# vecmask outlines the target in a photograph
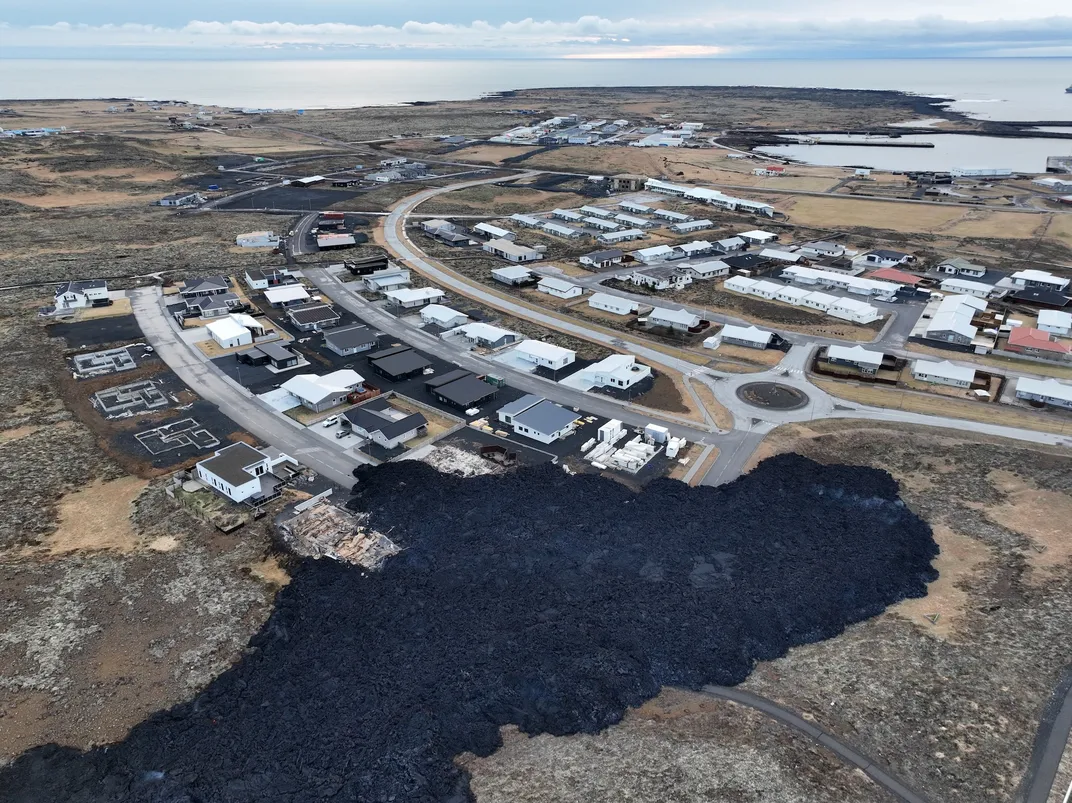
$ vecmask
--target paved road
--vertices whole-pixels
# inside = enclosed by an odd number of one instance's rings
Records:
[[[366,456],[342,451],[296,422],[279,414],[255,396],[207,363],[203,355],[179,336],[176,326],[161,306],[159,289],[154,287],[134,290],[131,295],[132,308],[146,339],[177,376],[196,393],[216,406],[240,426],[263,441],[294,457],[301,463],[348,489],[353,483],[352,470],[362,463],[372,462]]]
[[[705,686],[702,690],[703,694],[737,703],[752,708],[765,714],[779,722],[808,736],[836,754],[843,761],[860,769],[877,784],[899,800],[908,803],[928,803],[928,799],[913,790],[906,784],[893,776],[865,755],[835,738],[829,731],[764,697],[736,688],[717,686]]]
[[[1072,732],[1072,664],[1066,668],[1042,716],[1029,766],[1021,783],[1019,792],[1015,799],[1016,803],[1047,803],[1055,791],[1053,785]]]

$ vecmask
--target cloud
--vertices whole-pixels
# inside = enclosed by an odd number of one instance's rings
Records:
[[[611,18],[589,14],[573,20],[539,20],[532,17],[496,23],[478,19],[467,23],[412,20],[396,24],[359,25],[345,22],[229,21],[193,20],[177,28],[139,23],[89,25],[65,22],[16,28],[20,47],[125,49],[168,48],[182,52],[278,50],[338,50],[361,49],[363,55],[378,52],[404,52],[416,55],[503,55],[562,58],[688,58],[722,56],[802,56],[873,55],[878,56],[1031,54],[1072,55],[1072,16],[1019,19],[956,20],[935,16],[919,16],[909,19],[830,18],[815,16],[803,19],[736,14],[698,14],[689,18],[673,16]]]

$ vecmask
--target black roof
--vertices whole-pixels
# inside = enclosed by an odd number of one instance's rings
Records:
[[[367,357],[370,362],[407,351],[411,350],[409,346],[395,346],[373,352],[367,355]]]
[[[461,407],[467,407],[492,397],[497,393],[497,388],[478,378],[474,375],[469,375],[434,388],[433,393],[448,401]]]
[[[769,258],[760,256],[759,254],[749,253],[723,257],[721,260],[734,269],[751,269],[766,264],[771,261]]]
[[[1043,306],[1058,308],[1062,308],[1072,303],[1072,298],[1060,292],[1045,289],[1035,288],[1028,288],[1017,291],[1010,297],[1016,301],[1035,304]]]
[[[378,338],[377,332],[363,325],[359,325],[333,330],[325,335],[325,342],[344,350],[354,348],[376,342]]]
[[[607,250],[598,251],[583,255],[588,259],[597,262],[623,257],[625,253],[619,249],[609,249]]]
[[[911,256],[910,254],[886,249],[875,249],[868,253],[885,259],[894,259],[899,260]]]
[[[265,355],[274,360],[286,360],[294,358],[298,356],[294,351],[278,343],[270,343],[259,344],[256,348]]]
[[[457,369],[441,375],[433,377],[425,382],[426,388],[431,389],[439,387],[467,376],[471,376],[471,372],[461,369]]]
[[[330,305],[313,302],[289,308],[286,313],[296,324],[307,324],[340,319],[340,316]]]
[[[242,485],[255,477],[243,469],[265,459],[266,455],[253,447],[243,442],[239,442],[220,450],[214,456],[201,462],[205,469],[234,486]]]
[[[366,406],[359,406],[345,412],[344,416],[356,427],[369,433],[380,432],[385,438],[390,439],[427,424],[427,420],[421,413],[413,413],[403,418],[396,420],[389,418],[372,407]]]
[[[420,354],[410,349],[375,360],[370,360],[376,369],[389,376],[400,376],[420,371],[431,366],[431,362]]]

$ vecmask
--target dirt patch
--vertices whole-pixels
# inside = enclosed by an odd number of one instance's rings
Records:
[[[1072,520],[1072,497],[1064,493],[1041,489],[1009,471],[993,470],[987,478],[1005,497],[1003,503],[984,507],[984,513],[987,518],[1004,527],[1024,535],[1031,540],[1031,547],[1024,553],[1032,570],[1028,576],[1033,584],[1049,582],[1051,573],[1066,568],[1072,556],[1072,536],[1069,531]]]
[[[51,555],[102,550],[129,552],[137,547],[138,539],[131,522],[132,504],[147,486],[149,481],[135,477],[126,476],[107,482],[96,481],[62,498],[58,505],[59,524],[55,532],[45,539],[41,546]]]
[[[276,557],[271,556],[248,567],[252,575],[261,581],[273,587],[280,588],[290,583],[290,576],[280,564]]]

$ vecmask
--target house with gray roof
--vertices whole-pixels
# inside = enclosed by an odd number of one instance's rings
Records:
[[[348,428],[355,434],[388,450],[399,448],[406,442],[421,436],[427,432],[427,420],[422,413],[409,413],[393,407],[387,399],[379,398],[346,411],[339,423],[344,429]]]
[[[74,309],[92,306],[106,305],[109,300],[108,288],[106,280],[88,280],[86,281],[73,281],[60,284],[56,289],[54,295],[54,304],[57,310]]]
[[[274,457],[241,441],[218,451],[211,457],[196,464],[195,473],[198,480],[234,502],[259,505],[279,495],[280,489],[299,469],[298,462],[284,453]]]
[[[377,345],[379,336],[376,331],[362,325],[357,325],[337,329],[324,333],[324,346],[340,356],[348,356],[368,351]]]
[[[511,425],[515,433],[548,445],[567,436],[576,429],[577,422],[581,419],[580,415],[539,396],[529,394],[497,410],[498,421]]]

